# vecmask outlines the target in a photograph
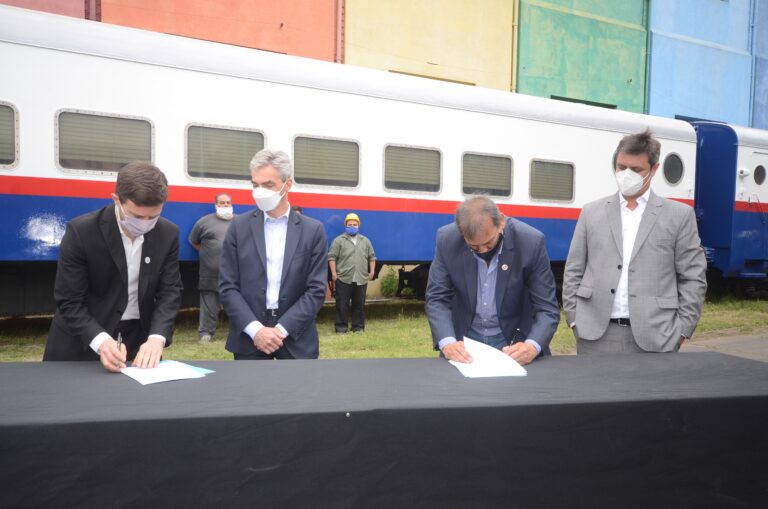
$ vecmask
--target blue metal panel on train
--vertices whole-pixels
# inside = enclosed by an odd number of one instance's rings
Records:
[[[754,27],[754,48],[755,60],[753,94],[752,128],[768,129],[768,0],[756,0],[755,4]]]
[[[732,241],[734,203],[735,199],[735,176],[737,157],[737,138],[732,128],[723,124],[693,122],[697,135],[697,166],[695,200],[695,209],[699,224],[699,232],[703,246],[717,251],[717,268],[723,271],[728,270]]]
[[[0,235],[4,240],[0,245],[0,261],[54,261],[58,259],[58,247],[68,221],[79,215],[87,213],[109,204],[109,200],[95,199],[8,195],[0,195],[4,208],[4,219],[0,224]],[[434,253],[436,229],[453,221],[452,214],[385,211],[361,211],[361,232],[372,240],[378,260],[396,263],[432,261]],[[214,211],[212,205],[207,203],[168,202],[164,207],[163,216],[178,225],[180,230],[179,256],[182,261],[198,260],[197,253],[187,240],[190,231],[199,218]],[[520,219],[543,232],[546,237],[548,253],[552,261],[565,261],[575,225],[574,220],[522,218]],[[304,214],[323,222],[330,242],[342,232],[343,211],[336,209],[305,208]],[[235,214],[249,213],[254,207],[235,205]]]
[[[674,2],[653,0],[651,4],[648,92],[648,112],[653,115],[672,117],[676,115],[729,122],[747,126],[750,121],[750,87],[752,67],[752,58],[749,52],[750,0],[734,0],[730,2],[703,2],[699,0],[679,0]]]

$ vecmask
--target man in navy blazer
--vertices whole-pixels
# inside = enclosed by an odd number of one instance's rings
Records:
[[[225,348],[234,354],[236,360],[285,359],[316,359],[319,353],[318,336],[315,321],[318,312],[324,302],[327,270],[327,242],[324,228],[318,221],[293,211],[288,201],[288,194],[294,182],[290,157],[283,152],[264,149],[255,155],[250,164],[254,199],[259,209],[238,216],[232,221],[224,240],[220,261],[219,292],[224,309],[231,323]]]
[[[500,349],[522,364],[531,363],[537,356],[549,354],[549,344],[559,322],[560,315],[555,293],[555,284],[542,233],[519,221],[503,216],[494,202],[485,196],[477,196],[468,199],[457,207],[455,223],[438,229],[434,260],[431,265],[426,296],[426,309],[435,348],[440,350],[447,359],[468,362],[473,361],[461,342],[465,336]]]

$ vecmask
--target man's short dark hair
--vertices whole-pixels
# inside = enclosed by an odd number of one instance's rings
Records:
[[[168,186],[166,177],[159,168],[146,161],[134,161],[123,166],[118,173],[115,192],[122,203],[130,200],[138,206],[155,206],[164,204],[168,196]]]
[[[658,163],[660,155],[660,143],[653,135],[649,128],[643,132],[624,136],[619,143],[613,156],[613,168],[615,171],[617,158],[619,153],[634,155],[646,154],[651,168]]]

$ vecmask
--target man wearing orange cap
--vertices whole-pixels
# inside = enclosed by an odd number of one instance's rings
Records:
[[[370,240],[359,233],[360,220],[357,214],[349,213],[344,220],[345,232],[334,239],[329,252],[328,257],[332,278],[332,283],[336,293],[336,311],[335,328],[337,333],[347,333],[349,325],[349,305],[351,299],[352,317],[352,332],[362,332],[364,328],[364,305],[368,280],[374,279],[375,259],[375,254]]]

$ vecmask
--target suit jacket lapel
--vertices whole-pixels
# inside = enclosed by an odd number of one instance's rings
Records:
[[[264,230],[264,213],[260,210],[258,210],[253,213],[253,218],[251,221],[251,228],[256,250],[259,258],[265,270],[267,266],[266,259],[265,233]]]
[[[647,238],[650,232],[653,228],[660,212],[663,202],[651,191],[639,226],[637,235],[634,244],[632,255],[630,258],[630,264]]]
[[[282,271],[281,281],[285,281],[289,266],[293,256],[296,251],[301,235],[300,223],[301,219],[298,213],[291,211],[289,215],[286,236],[285,249],[284,253]],[[281,288],[284,287],[281,283]]]
[[[100,219],[99,226],[113,261],[119,272],[124,285],[127,287],[128,276],[127,275],[127,264],[125,251],[116,218],[115,205],[105,207]]]
[[[495,294],[495,298],[497,313],[502,309],[503,299],[505,295],[505,290],[512,272],[510,268],[514,266],[512,262],[514,257],[514,243],[513,226],[508,219],[504,231],[504,236],[502,248],[498,261]],[[506,266],[507,270],[502,269]]]
[[[157,230],[153,229],[153,230],[144,235],[140,264],[138,288],[138,298],[139,302],[143,301],[151,271],[152,263],[157,263],[154,256],[155,253]]]
[[[620,258],[623,257],[623,241],[620,202],[618,193],[607,200],[605,206],[605,212],[609,224],[610,230]]]

